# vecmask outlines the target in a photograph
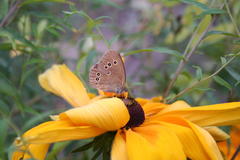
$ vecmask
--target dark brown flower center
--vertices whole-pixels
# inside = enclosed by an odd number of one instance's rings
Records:
[[[139,103],[133,98],[122,98],[122,100],[126,106],[130,115],[130,119],[127,124],[126,124],[124,128],[128,129],[131,128],[136,127],[140,125],[144,122],[145,118],[145,116],[144,111]]]

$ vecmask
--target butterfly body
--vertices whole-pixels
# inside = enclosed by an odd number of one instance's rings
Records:
[[[116,51],[110,50],[109,50],[100,58],[99,62],[92,66],[90,70],[89,77],[89,82],[92,87],[101,90],[105,92],[111,92],[115,93],[120,94],[126,91],[125,85],[126,81],[126,75],[123,60],[122,62],[122,58]]]

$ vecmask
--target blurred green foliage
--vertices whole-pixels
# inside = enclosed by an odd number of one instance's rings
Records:
[[[171,101],[175,98],[187,100],[191,105],[199,105],[217,103],[229,101],[240,101],[240,85],[239,56],[235,56],[240,53],[240,1],[236,0],[175,0],[171,1],[165,0],[111,0],[76,0],[72,1],[64,0],[0,0],[0,128],[1,132],[0,141],[0,159],[8,159],[13,149],[12,144],[15,138],[28,129],[44,121],[49,120],[49,115],[58,113],[70,107],[66,102],[44,91],[40,87],[38,83],[38,75],[55,63],[66,63],[87,85],[89,68],[108,47],[124,53],[126,57],[126,64],[128,87],[134,96],[150,97],[164,94],[180,63],[184,64],[182,70],[177,76],[176,83],[169,89],[169,94],[165,94],[167,100]],[[68,142],[58,143],[53,146],[47,159],[77,159],[81,158],[85,160],[91,159],[93,154],[92,150],[82,153],[71,153],[76,147],[89,142],[89,140],[78,142]],[[186,88],[190,88],[179,97],[175,97]],[[222,67],[216,75],[212,74]],[[92,92],[97,93],[93,89],[87,88]],[[234,57],[228,65],[224,65]],[[197,84],[192,87],[193,82]]]

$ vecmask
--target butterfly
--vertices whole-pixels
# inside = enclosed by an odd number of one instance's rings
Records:
[[[123,60],[119,53],[113,50],[108,50],[100,59],[96,64],[91,67],[89,74],[89,84],[94,88],[101,90],[105,92],[111,92],[115,93],[120,94],[126,91],[125,82],[126,84],[126,74]]]

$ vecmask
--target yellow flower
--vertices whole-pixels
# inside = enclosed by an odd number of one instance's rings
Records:
[[[17,139],[14,144],[19,147],[12,157],[13,160],[25,159],[33,157],[39,160],[43,160],[48,150],[49,144],[62,141],[84,139],[97,136],[109,131],[117,131],[112,144],[111,157],[112,160],[137,160],[141,159],[148,160],[185,160],[187,157],[193,160],[219,160],[223,159],[216,143],[213,137],[227,138],[226,134],[214,135],[212,137],[211,133],[223,133],[221,132],[210,132],[209,128],[204,127],[213,126],[230,125],[240,123],[240,102],[210,105],[209,106],[191,107],[183,101],[178,101],[172,104],[164,104],[159,101],[159,98],[147,99],[138,98],[134,99],[107,98],[103,96],[99,96],[92,98],[94,96],[89,96],[80,80],[64,65],[55,65],[39,76],[39,81],[42,87],[46,90],[64,98],[67,101],[75,108],[68,110],[54,117],[54,120],[43,123],[29,130],[23,134],[21,139]],[[213,130],[217,130],[217,128],[209,127]]]

